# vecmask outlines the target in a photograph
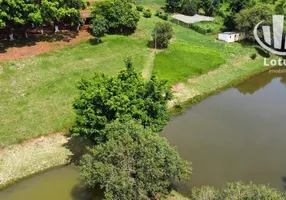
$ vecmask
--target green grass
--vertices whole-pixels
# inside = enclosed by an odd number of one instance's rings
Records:
[[[135,1],[137,5],[142,5],[146,8],[149,8],[153,10],[156,10],[160,9],[160,8],[165,6],[165,2],[167,1],[164,0],[137,0]]]
[[[174,24],[175,37],[171,43],[170,48],[156,55],[153,67],[154,50],[149,48],[147,44],[151,37],[151,32],[154,26],[155,22],[160,21],[158,17],[152,16],[152,18],[148,19],[142,17],[135,33],[129,36],[117,35],[109,35],[104,37],[102,43],[96,45],[94,40],[83,42],[75,46],[70,46],[63,49],[25,59],[6,62],[0,62],[0,146],[6,146],[24,141],[30,138],[57,132],[66,131],[71,127],[74,121],[74,113],[72,107],[73,100],[77,93],[75,82],[83,76],[90,76],[95,72],[103,72],[110,75],[114,75],[124,68],[124,59],[129,56],[133,59],[134,65],[138,72],[146,72],[151,73],[153,68],[157,72],[160,78],[168,79],[172,83],[182,80],[186,80],[189,77],[199,75],[217,67],[223,62],[236,57],[250,53],[254,49],[238,43],[232,44],[218,43],[213,39],[197,33],[190,29]],[[158,6],[163,1],[151,1],[145,3],[149,5],[152,2]],[[147,73],[146,77],[150,77]],[[175,65],[176,70],[173,69]]]
[[[155,72],[159,74],[159,78],[169,80],[170,85],[176,83],[174,82],[185,81],[191,77],[200,75],[205,73],[218,67],[226,61],[221,57],[219,53],[209,51],[203,47],[197,46],[192,46],[187,44],[175,43],[176,44],[171,44],[167,51],[160,52],[156,57],[154,63],[155,68]]]
[[[0,114],[0,146],[5,146],[23,141],[36,136],[49,134],[55,132],[68,130],[71,126],[74,120],[74,114],[72,108],[72,102],[77,93],[75,82],[83,76],[89,76],[95,72],[103,72],[110,75],[114,75],[124,68],[124,59],[129,56],[132,57],[135,67],[138,71],[142,71],[152,52],[147,45],[150,38],[150,30],[157,18],[148,19],[142,18],[139,24],[138,29],[134,34],[128,36],[118,35],[109,35],[103,38],[103,42],[99,44],[94,44],[94,41],[87,41],[73,47],[68,47],[45,54],[14,61],[0,63]]]
[[[250,55],[255,52],[254,47],[241,43],[224,43],[216,41],[214,38],[205,36],[190,29],[189,28],[174,24],[173,26],[175,34],[175,38],[171,42],[168,49],[162,51],[157,54],[154,63],[154,71],[158,73],[159,78],[169,80],[170,85],[179,81],[185,81],[189,78],[200,75],[206,73],[211,70],[218,68],[222,64],[226,62],[231,59],[241,56]]]

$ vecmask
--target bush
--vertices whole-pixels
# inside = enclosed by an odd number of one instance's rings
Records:
[[[142,12],[144,9],[145,8],[141,5],[137,5],[136,7],[137,11],[138,11]]]
[[[165,14],[161,15],[161,17],[162,19],[167,21],[169,16],[166,12]]]
[[[106,20],[102,17],[98,17],[98,18],[93,19],[91,25],[91,30],[94,36],[98,37],[98,38],[103,36],[108,30],[108,28]]]
[[[166,13],[164,13],[159,10],[157,10],[155,14],[155,16],[157,16],[162,19],[167,21],[168,20],[168,16],[170,16]]]
[[[191,171],[190,164],[182,159],[179,155],[176,149],[170,146],[165,138],[161,137],[133,121],[122,124],[117,121],[107,126],[105,130],[106,136],[106,142],[98,145],[90,149],[88,154],[83,157],[80,162],[80,174],[84,181],[85,185],[92,188],[99,184],[104,190],[105,199],[110,200],[140,200],[154,198],[157,194],[164,195],[169,193],[173,182],[180,182],[189,178]]]
[[[203,199],[214,200],[228,199],[232,199],[259,200],[285,200],[286,198],[285,193],[282,193],[276,190],[264,185],[256,185],[252,183],[248,184],[245,184],[241,182],[236,182],[234,183],[229,183],[224,186],[220,189],[215,189],[211,187],[203,187],[199,189],[195,188],[191,190],[191,199],[194,200],[199,200]]]
[[[132,119],[140,120],[145,127],[150,127],[155,132],[161,131],[168,122],[170,118],[167,107],[167,102],[171,99],[171,95],[166,85],[166,81],[160,81],[153,75],[149,81],[143,80],[141,73],[136,73],[129,58],[126,62],[126,70],[121,71],[117,77],[110,76],[100,73],[96,73],[92,78],[88,79],[83,78],[77,85],[79,91],[79,95],[75,100],[73,106],[76,112],[76,123],[72,130],[73,136],[79,136],[90,139],[96,142],[100,142],[104,139],[102,132],[106,125],[116,120],[123,122]]]
[[[167,48],[168,46],[169,40],[172,38],[173,34],[173,30],[171,24],[167,22],[160,22],[156,23],[155,27],[152,33],[153,41],[156,45],[158,47],[163,48]]]
[[[253,60],[255,60],[257,56],[257,55],[258,54],[254,53],[249,57]]]
[[[150,10],[151,9],[147,9],[147,10],[143,12],[143,16],[146,18],[151,18],[152,14]]]
[[[158,10],[156,10],[155,15],[155,16],[159,16],[158,17],[162,14],[162,11]]]

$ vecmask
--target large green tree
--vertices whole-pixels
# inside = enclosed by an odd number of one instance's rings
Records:
[[[200,3],[200,8],[202,8],[204,10],[205,14],[205,15],[209,16],[213,16],[215,12],[215,10],[214,1],[212,0],[201,0]]]
[[[140,18],[139,12],[136,10],[134,5],[132,2],[124,0],[107,0],[105,1],[95,2],[92,12],[92,14],[95,19],[101,17],[99,18],[103,18],[106,20],[109,31],[118,31],[122,32],[125,29],[135,29]]]
[[[170,147],[166,139],[157,135],[149,129],[146,129],[141,125],[133,121],[125,123],[116,122],[108,125],[104,131],[106,138],[106,142],[91,148],[89,153],[82,158],[80,164],[80,173],[86,185],[92,188],[99,184],[104,191],[105,199],[110,200],[140,200],[154,198],[157,194],[164,195],[169,193],[173,182],[179,182],[189,178],[191,170],[190,164],[182,159],[175,148]]]
[[[175,12],[179,10],[181,5],[181,0],[166,0],[166,6],[167,10],[171,12]]]
[[[46,23],[48,23],[52,24],[56,26],[56,32],[58,24],[63,23],[67,23],[73,25],[71,26],[76,26],[80,24],[81,23],[80,12],[84,4],[83,0],[41,0],[41,12],[42,16]]]
[[[43,22],[42,17],[40,12],[39,5],[33,0],[4,0],[0,0],[0,27],[9,27],[10,29],[10,37],[11,41],[13,38],[13,34],[12,30],[15,28],[23,27],[29,24],[33,23],[38,24]]]
[[[256,5],[256,1],[252,0],[230,0],[229,3],[228,13],[225,17],[224,22],[224,26],[228,28],[226,29],[233,30],[236,28],[235,25],[235,16],[238,12],[239,14],[241,10],[250,8]]]
[[[247,8],[248,9],[243,9],[240,13],[236,14],[235,19],[236,29],[247,34],[248,35],[250,39],[254,39],[254,37],[252,33],[254,28],[256,24],[263,20],[267,23],[270,23],[272,18],[273,10],[271,6],[263,4],[258,4],[253,7]]]
[[[182,7],[181,12],[182,14],[192,16],[196,14],[197,14],[198,8],[198,4],[197,0],[184,0],[181,7]]]
[[[149,80],[143,80],[142,75],[136,72],[129,58],[126,62],[126,69],[120,72],[118,76],[114,77],[99,73],[96,73],[92,78],[88,79],[83,78],[78,84],[79,94],[74,103],[74,108],[76,112],[76,123],[72,130],[74,135],[92,139],[99,143],[103,139],[101,133],[105,126],[115,120],[118,120],[122,122],[132,119],[140,120],[141,124],[145,127],[150,127],[155,132],[160,132],[169,120],[169,115],[167,107],[167,102],[171,99],[171,95],[166,85],[166,81],[160,81],[154,76]]]

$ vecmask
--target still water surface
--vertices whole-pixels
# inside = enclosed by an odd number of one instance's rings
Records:
[[[74,166],[68,166],[50,170],[42,174],[34,176],[26,180],[24,180],[0,192],[0,200],[102,200],[102,193],[98,190],[92,192],[82,187],[82,184],[80,183],[79,174]]]
[[[283,190],[284,185],[282,181],[286,174],[286,73],[278,74],[266,72],[252,78],[235,88],[231,88],[220,94],[207,99],[188,110],[183,114],[173,118],[169,124],[160,135],[166,137],[172,144],[177,146],[182,157],[192,161],[193,173],[191,180],[182,188],[187,188],[193,186],[210,185],[218,187],[229,181],[234,181],[241,180],[247,182],[252,181],[255,183],[270,184],[270,186]],[[63,167],[46,172],[23,181],[1,192],[0,193],[0,200],[101,200],[101,193],[97,191],[92,193],[81,187],[78,172],[72,167]]]
[[[166,137],[170,143],[177,146],[182,157],[192,161],[193,171],[192,177],[186,186],[199,186],[207,184],[218,187],[227,182],[240,180],[248,182],[267,184],[278,189],[283,190],[284,185],[282,179],[286,174],[286,83],[286,73],[280,74],[265,72],[246,81],[235,88],[229,89],[220,94],[207,99],[188,110],[183,114],[172,119],[161,135]]]

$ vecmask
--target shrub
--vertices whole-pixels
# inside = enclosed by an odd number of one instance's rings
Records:
[[[255,60],[257,56],[257,55],[258,54],[254,53],[249,57],[253,60]]]
[[[116,120],[123,122],[132,119],[140,120],[145,127],[150,127],[155,132],[161,131],[168,122],[170,118],[167,107],[167,103],[171,98],[171,93],[169,92],[165,81],[160,81],[153,75],[149,81],[143,80],[142,75],[136,72],[129,58],[126,62],[126,69],[120,72],[117,77],[110,76],[100,73],[96,73],[92,78],[88,79],[83,78],[77,85],[79,91],[79,95],[75,100],[73,106],[76,112],[76,123],[72,129],[73,135],[91,139],[98,143],[104,140],[102,132],[106,125]]]
[[[122,124],[117,121],[107,126],[105,130],[106,134],[106,142],[91,148],[89,154],[85,155],[81,160],[79,169],[85,185],[92,188],[99,184],[104,190],[105,199],[110,200],[140,200],[154,198],[157,194],[164,195],[170,193],[171,184],[175,181],[180,182],[189,178],[191,171],[190,164],[182,159],[179,155],[176,149],[170,146],[165,138],[161,137],[133,121]]]
[[[143,12],[143,16],[146,18],[151,18],[152,14],[150,10],[151,9],[147,9],[147,10]]]
[[[168,16],[170,16],[166,13],[164,13],[159,10],[157,10],[155,14],[155,16],[157,16],[162,19],[167,21],[168,20]]]
[[[161,15],[161,18],[166,21],[168,20],[169,15],[167,13],[163,13],[165,14]]]
[[[162,11],[158,10],[156,10],[155,15],[155,16],[159,16],[158,17],[162,14]]]
[[[136,7],[137,11],[138,11],[142,12],[144,9],[145,8],[141,5],[137,5]]]
[[[169,40],[172,38],[173,34],[173,30],[171,24],[167,22],[157,22],[152,33],[153,41],[156,45],[158,47],[163,48],[167,48],[168,46]]]
[[[93,19],[91,25],[91,30],[94,36],[98,37],[98,38],[103,36],[108,30],[108,28],[106,20],[102,17],[98,17],[98,18]]]
[[[286,198],[285,193],[282,193],[276,190],[264,185],[256,185],[252,183],[248,184],[245,184],[241,182],[236,182],[232,183],[229,183],[224,186],[220,189],[215,189],[211,187],[203,187],[199,189],[197,188],[192,189],[191,194],[191,196],[192,200],[199,200],[203,199],[214,200],[228,199],[232,199],[259,200],[285,200]]]

